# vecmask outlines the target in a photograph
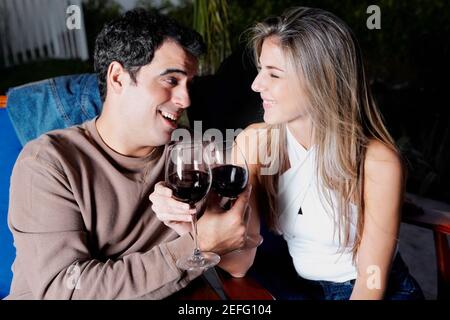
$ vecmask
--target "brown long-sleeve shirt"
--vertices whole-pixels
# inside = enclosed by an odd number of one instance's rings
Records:
[[[25,145],[15,165],[11,180],[9,216],[9,226],[13,234],[17,253],[13,266],[13,279],[9,299],[161,299],[186,286],[189,281],[198,276],[199,272],[183,272],[174,265],[178,257],[193,252],[193,240],[189,234],[180,237],[156,218],[148,198],[156,183],[163,179],[165,147],[156,148],[149,156],[141,158],[126,157],[115,152],[104,143],[98,133],[94,119],[81,125],[48,133]]]

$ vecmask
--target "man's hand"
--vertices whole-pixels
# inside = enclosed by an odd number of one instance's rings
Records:
[[[251,185],[249,184],[246,189],[235,202],[233,206],[230,210],[226,211],[220,208],[218,198],[215,194],[211,194],[209,205],[202,217],[198,221],[198,240],[201,251],[211,251],[221,255],[240,248],[245,244],[246,232],[247,227],[245,218],[248,207],[251,191]]]
[[[172,198],[172,190],[165,186],[164,182],[160,182],[155,185],[154,192],[149,197],[149,199],[152,203],[152,209],[155,213],[158,219],[164,223],[167,226],[175,231],[180,235],[190,232],[192,229],[192,215],[196,213],[196,209],[190,209],[189,204],[178,201]]]
[[[198,242],[201,250],[214,252],[218,254],[225,254],[243,246],[245,242],[246,232],[246,212],[250,209],[248,205],[251,192],[251,185],[249,184],[246,189],[235,202],[233,206],[230,210],[226,211],[220,208],[218,196],[214,194],[210,194],[209,204],[203,215],[198,221],[197,229],[198,231]],[[155,185],[155,191],[148,197],[152,203],[152,209],[155,213],[157,218],[180,235],[187,233],[192,231],[192,215],[196,213],[196,209],[190,209],[188,204],[178,201],[172,198],[172,190],[166,187],[162,181]]]

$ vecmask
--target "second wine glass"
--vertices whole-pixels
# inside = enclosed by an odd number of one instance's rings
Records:
[[[238,196],[244,191],[247,186],[249,179],[249,173],[247,161],[244,155],[234,140],[224,140],[215,142],[208,145],[207,151],[208,157],[211,161],[212,181],[212,189],[220,198],[220,206],[225,210],[229,210],[233,205]],[[250,249],[258,246],[262,243],[263,239],[259,233],[255,234],[248,234],[246,238],[244,246],[240,250]],[[246,213],[245,222],[248,226],[250,215]]]

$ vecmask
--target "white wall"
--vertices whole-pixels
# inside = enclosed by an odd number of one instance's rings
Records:
[[[41,59],[54,58],[66,59],[77,58],[84,60],[89,59],[84,23],[82,15],[82,10],[80,10],[81,28],[77,29],[69,30],[66,23],[69,16],[66,12],[69,5],[77,5],[82,9],[82,0],[0,0],[0,49],[2,60],[0,64],[5,66],[9,66],[28,62]]]

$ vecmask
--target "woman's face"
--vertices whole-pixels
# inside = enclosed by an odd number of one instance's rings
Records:
[[[263,102],[264,114],[264,121],[269,124],[273,124],[288,123],[306,115],[306,103],[307,99],[299,83],[298,78],[288,65],[286,57],[280,48],[276,37],[267,37],[263,43],[258,65],[259,72],[252,85],[252,90],[260,93]]]

